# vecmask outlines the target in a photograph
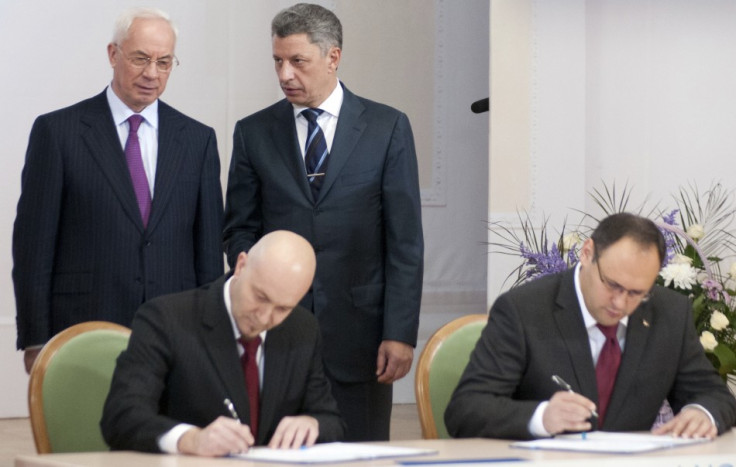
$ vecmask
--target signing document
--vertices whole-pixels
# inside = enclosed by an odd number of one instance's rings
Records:
[[[257,461],[307,464],[345,462],[363,460],[436,454],[437,450],[426,449],[353,443],[334,442],[314,445],[310,447],[303,447],[299,449],[274,449],[263,447],[251,448],[248,452],[231,456],[233,457]]]
[[[594,432],[563,435],[559,435],[552,438],[539,439],[531,441],[515,442],[510,445],[516,448],[588,452],[609,453],[637,453],[708,442],[712,440],[705,438],[679,438],[668,436],[639,433],[624,433],[596,431]]]

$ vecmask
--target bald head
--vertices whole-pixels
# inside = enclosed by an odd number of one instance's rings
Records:
[[[311,245],[302,237],[289,231],[275,231],[264,236],[253,246],[248,254],[242,252],[238,258],[230,287],[233,316],[242,334],[248,338],[253,338],[261,332],[274,327],[281,323],[309,290],[315,273],[316,259]]]

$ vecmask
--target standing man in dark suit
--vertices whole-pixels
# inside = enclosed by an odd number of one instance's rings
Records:
[[[621,212],[603,220],[582,247],[580,262],[573,270],[541,278],[500,296],[492,307],[488,322],[445,412],[445,422],[451,435],[457,437],[525,438],[544,437],[564,432],[597,429],[609,431],[638,431],[650,429],[664,400],[668,400],[677,416],[653,432],[685,437],[713,437],[730,429],[736,420],[736,401],[706,357],[696,334],[688,299],[677,292],[654,285],[665,255],[665,239],[651,220]],[[574,393],[563,390],[551,378],[556,374],[570,385]]]
[[[152,9],[126,10],[116,21],[113,40],[106,49],[113,74],[111,85],[100,94],[70,107],[37,117],[29,139],[13,236],[13,276],[17,309],[18,349],[25,349],[25,364],[28,372],[40,348],[50,337],[73,324],[90,320],[106,320],[129,326],[136,308],[145,301],[159,295],[188,289],[212,281],[223,273],[221,245],[222,203],[219,160],[214,131],[158,100],[177,61],[174,52],[177,31],[165,13]]]
[[[285,99],[236,123],[233,154],[229,173],[224,232],[225,248],[231,265],[263,235],[278,228],[294,231],[308,239],[317,253],[317,269],[313,286],[301,303],[318,317],[325,344],[325,365],[338,405],[347,425],[347,440],[388,440],[392,398],[392,383],[410,371],[417,334],[423,271],[423,241],[416,155],[411,128],[406,115],[392,108],[354,95],[335,76],[341,59],[342,31],[340,20],[330,11],[317,5],[297,4],[278,13],[272,23],[272,45],[275,68]]]
[[[102,433],[112,449],[218,456],[245,451],[253,444],[267,444],[273,448],[291,448],[342,439],[344,427],[323,371],[319,330],[315,316],[297,305],[310,286],[315,270],[315,254],[306,240],[291,232],[279,231],[265,235],[250,251],[239,255],[231,278],[224,277],[202,288],[155,299],[143,305],[134,319],[129,347],[119,356],[101,423]],[[248,359],[247,352],[252,352],[258,373],[252,384],[239,359]],[[260,396],[255,403],[251,399],[255,394]]]

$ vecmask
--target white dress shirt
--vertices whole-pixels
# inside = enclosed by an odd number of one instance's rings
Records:
[[[343,89],[338,80],[335,88],[328,97],[318,108],[324,111],[318,116],[317,121],[325,136],[328,151],[331,152],[340,111],[342,105],[344,93]],[[308,107],[293,104],[295,122],[302,158],[305,157],[306,144],[308,129],[308,120],[300,113]]]
[[[151,199],[153,198],[157,159],[159,119],[158,116],[158,100],[155,101],[143,109],[140,114],[144,119],[138,130],[139,142],[144,169],[147,176]],[[122,148],[124,152],[129,132],[129,126],[127,119],[135,113],[120,100],[113,90],[111,86],[107,86],[106,95]]]

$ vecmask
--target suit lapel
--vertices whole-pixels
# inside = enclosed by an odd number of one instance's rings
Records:
[[[105,91],[94,98],[88,111],[81,116],[81,122],[87,126],[87,130],[82,132],[82,137],[90,153],[121,203],[123,210],[140,231],[143,232],[142,220],[133,188],[124,154],[107,101]]]
[[[634,380],[647,343],[650,323],[652,323],[652,307],[643,303],[629,318],[626,333],[626,339],[621,361],[606,416],[606,425],[611,427],[617,414],[621,412],[627,403],[627,394]]]
[[[278,327],[268,332],[265,343],[265,365],[261,395],[261,411],[259,421],[258,442],[266,443],[265,437],[268,433],[269,427],[276,427],[278,422],[275,418],[278,409],[277,402],[284,400],[284,390],[292,380],[288,372],[287,364],[291,350],[291,341],[285,331],[284,322]],[[270,349],[278,349],[278,351],[270,351]]]
[[[591,400],[597,403],[597,384],[588,335],[582,315],[582,311],[579,305],[574,285],[574,269],[563,274],[560,287],[556,301],[556,306],[554,318],[562,339],[567,347],[569,362],[572,367],[580,393]]]
[[[241,367],[231,323],[225,305],[223,295],[223,288],[227,277],[222,277],[212,284],[209,288],[202,321],[203,330],[202,334],[204,346],[215,370],[222,383],[225,393],[223,397],[229,398],[234,404],[241,421],[247,424],[250,418],[248,401],[243,372]]]
[[[165,103],[159,101],[159,121],[157,165],[150,219],[147,227],[149,231],[153,231],[161,219],[170,199],[184,161],[184,157],[187,153],[182,136],[185,122],[184,118]]]
[[[313,202],[313,198],[306,175],[306,171],[303,158],[299,147],[293,110],[293,106],[285,99],[274,106],[274,112],[275,124],[270,127],[270,136],[275,149],[273,157],[280,157],[302,192],[304,196]]]
[[[317,202],[319,203],[326,195],[339,176],[340,172],[351,155],[356,145],[367,125],[365,121],[360,118],[365,109],[363,105],[353,93],[343,86],[344,95],[336,130],[330,154],[324,182],[321,188]]]

